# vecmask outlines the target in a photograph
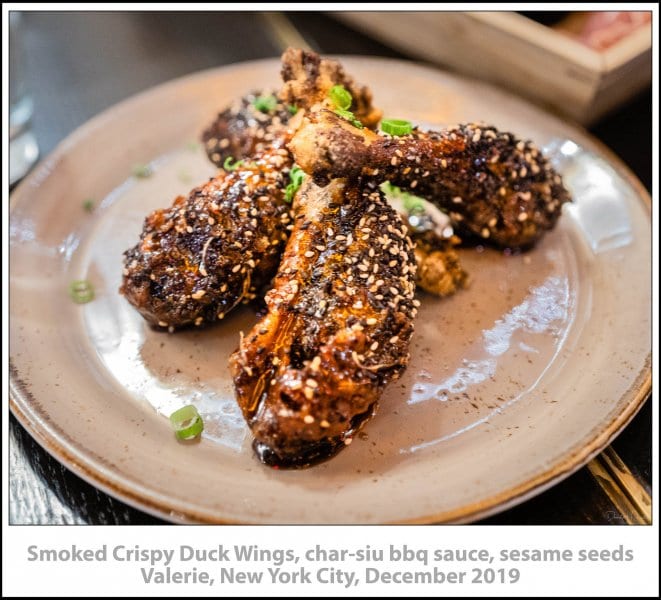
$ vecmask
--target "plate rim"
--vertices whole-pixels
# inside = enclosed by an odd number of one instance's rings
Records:
[[[513,507],[543,492],[576,472],[609,445],[634,417],[650,395],[652,384],[651,347],[642,367],[629,388],[618,400],[624,408],[604,427],[595,432],[591,440],[578,451],[568,451],[545,470],[514,486],[505,489],[484,499],[454,509],[406,519],[384,522],[390,524],[465,523],[484,518]],[[37,419],[29,418],[32,413],[44,418],[34,406],[33,397],[26,384],[19,376],[10,357],[9,362],[9,410],[37,443],[57,461],[89,484],[143,512],[176,523],[235,524],[264,524],[257,521],[210,518],[191,509],[183,511],[168,503],[168,496],[151,489],[146,495],[136,491],[135,483],[118,474],[105,476],[93,459],[86,456],[75,457],[66,448],[66,442]],[[79,138],[84,138],[100,126],[119,109],[139,103],[145,96],[159,92],[170,86],[177,86],[188,80],[207,77],[219,71],[225,72],[266,63],[278,63],[277,57],[238,62],[202,70],[169,80],[141,91],[105,109],[82,124],[66,136],[48,155],[41,159],[31,172],[12,192],[9,203],[9,219],[23,194],[50,164],[55,164]],[[526,103],[577,131],[608,163],[635,190],[637,200],[641,201],[651,219],[652,200],[649,192],[624,162],[605,144],[591,135],[585,128],[513,93],[488,82],[454,73],[416,61],[373,56],[347,55],[332,55],[339,59],[378,61],[411,64],[435,74],[442,74],[459,81],[476,83]]]

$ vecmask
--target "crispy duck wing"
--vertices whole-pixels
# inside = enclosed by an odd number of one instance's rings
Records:
[[[262,461],[273,466],[303,467],[328,457],[350,443],[355,432],[373,414],[385,385],[398,377],[408,363],[410,339],[416,310],[413,247],[405,226],[378,188],[336,180],[323,189],[309,182],[298,192],[296,219],[272,290],[266,295],[267,313],[244,338],[230,361],[238,402],[254,436],[254,448]]]
[[[120,290],[150,324],[171,330],[188,325],[200,325],[221,319],[239,302],[251,300],[262,286],[268,284],[275,273],[291,227],[291,206],[284,199],[285,187],[289,182],[289,154],[285,148],[272,147],[234,171],[223,172],[186,196],[179,196],[170,208],[157,210],[147,217],[138,244],[125,252],[123,282]]]
[[[353,101],[351,107],[355,116],[365,127],[375,129],[383,113],[372,105],[372,94],[368,87],[358,85],[344,70],[340,63],[331,59],[322,58],[314,52],[290,48],[283,53],[281,74],[284,84],[279,93],[265,92],[248,94],[220,113],[215,120],[201,135],[208,157],[215,165],[222,167],[226,158],[243,159],[263,150],[270,144],[281,138],[289,139],[298,123],[293,117],[299,110],[308,111],[323,106],[330,107],[329,92],[333,86],[342,85],[352,95]]]
[[[389,181],[426,198],[448,214],[461,233],[472,235],[500,247],[529,247],[557,222],[563,204],[571,198],[560,177],[532,142],[519,140],[511,133],[500,132],[493,127],[482,124],[465,124],[439,132],[423,132],[415,129],[411,134],[395,137],[357,128],[328,109],[308,114],[289,145],[297,162],[320,186],[335,178],[363,178],[376,182]]]
[[[284,145],[296,128],[290,106],[296,103],[302,108],[311,108],[310,98],[296,98],[293,87],[313,91],[315,105],[327,97],[332,85],[345,85],[355,92],[368,125],[375,125],[380,112],[371,107],[369,89],[356,86],[336,61],[323,59],[312,53],[291,51],[283,55],[283,68],[287,73],[287,92],[269,103],[257,102],[256,95],[249,95],[222,113],[203,135],[207,152],[212,161],[220,167],[228,157],[245,160],[245,164],[230,172],[221,171],[218,176],[194,190],[186,197],[178,197],[170,208],[158,210],[147,217],[139,242],[125,253],[123,281],[120,290],[150,324],[171,330],[181,327],[209,323],[223,318],[236,304],[253,299],[259,289],[269,283],[277,269],[291,225],[291,206],[286,200],[284,192],[294,160]]]
[[[375,129],[383,113],[372,105],[372,94],[370,88],[358,84],[346,73],[339,62],[331,59],[322,59],[316,53],[299,49],[289,48],[283,53],[281,74],[284,84],[279,94],[280,100],[309,112],[324,106],[330,109],[334,108],[329,99],[329,92],[334,85],[341,85],[352,95],[352,103],[349,109],[362,124],[369,129]]]
[[[279,100],[271,93],[253,93],[245,96],[218,114],[217,119],[202,133],[202,140],[209,159],[218,167],[222,167],[226,159],[231,158],[235,160],[248,158],[267,149],[270,145],[287,135],[287,127],[292,114],[293,108]],[[274,98],[271,105],[258,102],[262,98]]]

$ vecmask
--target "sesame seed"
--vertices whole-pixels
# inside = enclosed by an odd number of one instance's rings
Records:
[[[237,272],[241,269],[241,265],[237,264],[232,269],[232,273],[236,273]]]
[[[318,383],[313,379],[309,378],[305,381],[306,386],[307,386],[314,389],[318,387]]]
[[[307,387],[305,387],[304,390],[304,394],[306,398],[306,399],[311,400],[314,396],[314,392],[311,388]]]
[[[202,298],[205,294],[206,293],[205,290],[199,290],[190,295],[193,299],[198,300]]]
[[[344,444],[347,446],[349,446],[352,442],[353,440],[354,439],[349,437],[344,440]]]
[[[320,422],[320,427],[324,428],[328,428],[330,427],[330,423],[326,420],[325,419]]]
[[[279,357],[275,356],[277,357],[273,357],[272,362],[273,365],[275,366],[279,365],[281,361]]]
[[[528,214],[525,212],[521,212],[517,217],[518,221],[522,222],[528,219]]]
[[[458,204],[462,202],[462,198],[460,196],[456,196],[452,198],[453,203]]]
[[[168,325],[169,324],[163,321],[159,321],[158,324],[159,326],[163,327],[167,327]]]
[[[392,344],[396,344],[399,340],[399,336],[394,336],[390,338],[389,342]]]
[[[310,258],[314,256],[315,253],[312,251],[306,251],[304,254],[304,255],[306,258]]]
[[[313,416],[311,415],[306,415],[303,419],[304,423],[309,424],[313,423],[315,420]]]
[[[489,229],[485,227],[481,231],[481,236],[485,238],[488,238],[490,235],[490,233]]]
[[[366,319],[366,324],[369,325],[374,325],[379,321],[375,318],[373,317],[369,317],[371,318]]]
[[[201,325],[203,321],[203,317],[199,316],[201,317],[197,317],[194,322],[195,326],[197,326]]]

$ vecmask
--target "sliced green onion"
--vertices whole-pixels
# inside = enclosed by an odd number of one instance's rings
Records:
[[[169,418],[172,426],[175,432],[176,437],[181,440],[185,440],[190,439],[200,434],[204,428],[204,424],[202,419],[194,405],[187,405],[182,408],[177,410],[171,414]]]
[[[74,303],[81,304],[87,303],[94,299],[94,289],[91,283],[86,280],[73,280],[69,286],[69,294]]]
[[[424,206],[424,201],[422,198],[415,196],[411,194],[405,193],[402,197],[403,205],[406,211],[410,214],[418,213],[422,213],[425,211]]]
[[[294,105],[287,105],[287,110],[288,110],[290,114],[295,115],[298,111],[298,107]]]
[[[133,166],[132,171],[132,175],[137,178],[147,178],[151,176],[153,172],[149,165],[138,164]]]
[[[259,96],[253,100],[253,106],[259,111],[264,113],[268,113],[272,111],[277,107],[278,101],[274,94],[266,96]]]
[[[329,97],[334,104],[337,109],[348,110],[351,105],[352,101],[352,96],[350,92],[345,88],[341,85],[335,85],[330,89],[329,93]]]
[[[239,160],[235,162],[233,156],[228,156],[225,160],[223,164],[224,170],[229,171],[233,171],[240,167],[244,162],[244,160]]]
[[[352,123],[356,128],[362,129],[363,127],[362,123],[356,119],[354,114],[350,111],[343,109],[337,109],[333,112],[339,116]]]
[[[408,214],[419,214],[425,212],[425,203],[424,199],[415,195],[405,191],[387,181],[380,185],[381,190],[387,195],[400,200],[404,208]]]
[[[412,123],[410,121],[395,119],[386,119],[381,122],[380,127],[381,130],[386,133],[395,136],[400,136],[410,134],[413,129]]]
[[[94,199],[90,198],[88,198],[84,200],[83,205],[83,209],[88,212],[92,212],[93,211],[95,207],[95,203]]]
[[[295,164],[289,172],[290,183],[285,189],[285,198],[284,198],[287,203],[291,203],[296,193],[301,186],[305,178],[305,174],[303,170]]]

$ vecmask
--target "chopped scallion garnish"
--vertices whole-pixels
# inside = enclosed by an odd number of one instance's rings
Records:
[[[95,206],[95,202],[92,198],[88,198],[84,200],[83,205],[83,209],[88,212],[92,212],[94,210]]]
[[[253,100],[253,106],[259,111],[264,113],[268,113],[272,111],[277,107],[278,101],[275,95],[272,94],[267,96],[259,96]]]
[[[410,134],[413,129],[412,123],[409,121],[397,119],[385,119],[381,122],[380,129],[386,133],[395,136],[400,136]]]
[[[287,203],[291,203],[296,193],[301,186],[303,182],[305,177],[305,173],[301,168],[296,165],[294,165],[289,173],[290,182],[285,189],[285,198],[284,198]]]
[[[152,168],[148,165],[138,164],[133,166],[132,171],[132,175],[137,178],[146,178],[150,177],[153,173]]]
[[[402,203],[403,208],[407,211],[408,214],[420,214],[425,212],[425,203],[424,199],[403,190],[387,181],[380,185],[381,190],[387,195],[393,198],[399,199]]]
[[[233,156],[228,156],[225,160],[223,164],[224,170],[229,171],[233,171],[240,167],[244,162],[244,160],[239,160],[235,162]]]
[[[204,424],[202,419],[194,405],[187,405],[182,408],[177,410],[171,414],[169,418],[172,426],[175,432],[176,437],[181,440],[188,440],[200,434],[204,428]]]
[[[287,105],[287,110],[288,110],[290,114],[295,115],[298,111],[298,107],[294,105]]]
[[[81,304],[87,303],[94,299],[94,289],[91,283],[86,280],[73,280],[69,286],[69,294],[74,303]]]
[[[335,85],[330,89],[329,93],[329,97],[334,104],[337,109],[348,110],[351,105],[352,101],[352,96],[350,92],[345,88],[341,85]]]
[[[362,123],[356,119],[354,114],[350,111],[343,109],[337,109],[333,112],[339,116],[348,121],[357,128],[362,129],[363,127]]]

